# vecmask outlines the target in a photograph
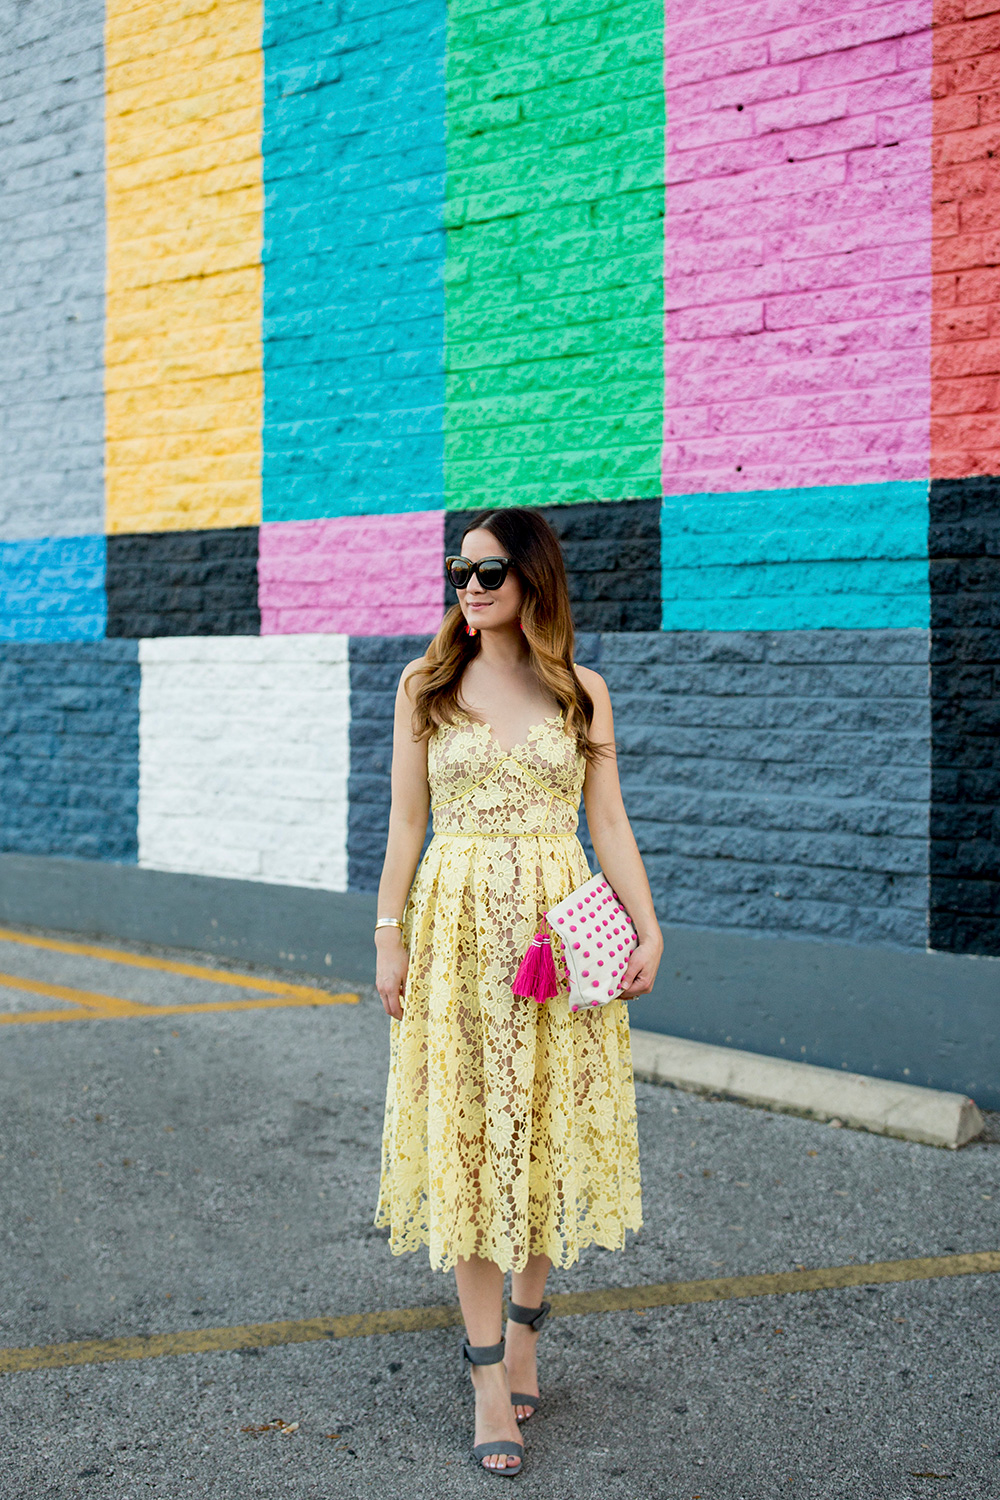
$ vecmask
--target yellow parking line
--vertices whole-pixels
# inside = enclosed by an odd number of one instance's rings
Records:
[[[197,1013],[358,1003],[359,997],[356,993],[333,993],[299,987],[299,993],[293,996],[279,994],[263,999],[213,1001],[169,1004],[146,1004],[107,995],[0,973],[0,986],[66,1001],[75,1008],[68,1010],[29,1011],[0,1013],[0,1024],[38,1023],[144,1017]]]
[[[308,1003],[326,1003],[314,997],[328,994],[309,986],[299,985],[148,955],[67,940],[50,939],[7,929],[0,929],[0,942],[11,942],[46,950],[95,958],[129,966],[165,972],[277,995],[300,997]]]
[[[0,986],[46,997],[64,1000],[87,1011],[105,1017],[142,1014],[145,1008],[136,1003],[103,994],[7,974],[0,974]],[[79,1019],[85,1018],[74,1012],[65,1012]],[[20,1019],[20,1013],[12,1013],[10,1019]]]
[[[72,1010],[42,1010],[0,1013],[0,1025],[173,1015],[192,1013],[359,1003],[358,993],[333,993],[311,986],[296,984],[85,943],[40,937],[8,929],[0,929],[0,942],[8,942],[140,968],[185,976],[216,984],[266,993],[267,999],[195,1002],[169,1005],[146,1004],[104,994],[0,973],[0,986],[68,1002]]]
[[[196,1353],[207,1353],[446,1328],[461,1325],[461,1312],[456,1306],[440,1305],[322,1318],[241,1325],[0,1350],[0,1374],[78,1365]],[[689,1304],[1000,1272],[1000,1250],[975,1253],[832,1267],[818,1269],[600,1290],[551,1296],[553,1315],[564,1316],[621,1311],[641,1311],[664,1306]]]

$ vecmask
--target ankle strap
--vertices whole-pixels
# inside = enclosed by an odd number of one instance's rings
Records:
[[[463,1360],[475,1366],[491,1365],[499,1363],[504,1359],[505,1341],[502,1337],[497,1344],[490,1346],[471,1346],[467,1341],[463,1343],[462,1352]]]
[[[508,1300],[508,1320],[531,1327],[536,1331],[540,1330],[551,1311],[551,1304],[544,1300],[539,1308],[528,1308]]]

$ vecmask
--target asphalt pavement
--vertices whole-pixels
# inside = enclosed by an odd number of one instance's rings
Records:
[[[37,1018],[0,1025],[0,1346],[31,1351],[58,1344],[202,1330],[453,1303],[453,1283],[418,1255],[393,1258],[373,1224],[388,1026],[376,996],[319,1003],[358,988],[322,980],[327,996],[298,995],[303,977],[254,969],[255,989],[162,967],[138,967],[88,953],[0,940],[0,1013]],[[540,1348],[545,1409],[528,1425],[526,1465],[515,1493],[552,1500],[762,1500],[797,1495],[829,1500],[996,1500],[1000,1493],[1000,1275],[931,1276],[901,1283],[559,1317],[546,1326]],[[454,1327],[28,1369],[0,1374],[1,1500],[303,1499],[444,1500],[503,1493],[470,1459],[472,1399]],[[952,1153],[643,1085],[638,1088],[646,1224],[623,1254],[594,1250],[550,1280],[553,1292],[576,1292],[978,1252],[1000,1248],[1000,1120],[991,1116],[986,1138]],[[219,960],[133,948],[135,954],[220,970]]]

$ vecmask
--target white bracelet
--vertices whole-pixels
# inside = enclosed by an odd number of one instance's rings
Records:
[[[403,923],[401,920],[389,917],[379,917],[375,924],[375,931],[387,927],[403,928]]]

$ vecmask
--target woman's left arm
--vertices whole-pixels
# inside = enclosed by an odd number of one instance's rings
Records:
[[[663,940],[655,915],[648,878],[623,804],[616,758],[612,708],[606,683],[597,673],[579,666],[576,672],[593,699],[594,715],[590,730],[591,737],[606,749],[597,760],[588,764],[584,786],[584,800],[591,839],[600,866],[635,925],[639,942],[632,954],[623,980],[623,993],[627,998],[651,991],[663,949]]]

